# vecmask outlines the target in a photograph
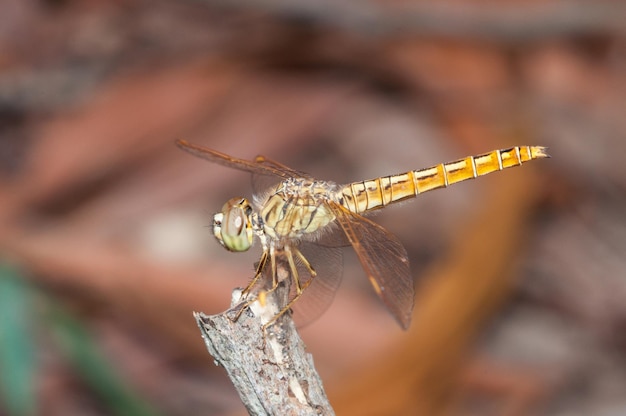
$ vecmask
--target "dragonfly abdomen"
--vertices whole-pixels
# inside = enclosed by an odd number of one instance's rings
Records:
[[[520,146],[507,149],[497,150],[477,156],[471,156],[451,162],[439,164],[428,168],[349,184],[344,186],[341,190],[342,199],[341,204],[353,212],[360,213],[384,207],[392,203],[415,197],[419,194],[436,189],[444,188],[452,184],[512,167],[518,166],[525,162],[535,159],[548,157],[545,147],[533,146]]]

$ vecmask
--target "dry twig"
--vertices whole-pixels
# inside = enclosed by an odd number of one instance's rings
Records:
[[[304,344],[297,332],[294,323],[289,314],[284,314],[264,332],[261,328],[275,316],[288,295],[288,287],[282,283],[277,290],[264,296],[263,302],[257,300],[252,303],[247,311],[243,312],[237,321],[233,321],[234,309],[241,306],[241,290],[237,289],[233,292],[230,310],[212,317],[195,311],[194,315],[206,345],[216,364],[225,368],[249,413],[255,415],[334,415],[323,388],[321,380],[314,367],[312,356],[306,352]]]

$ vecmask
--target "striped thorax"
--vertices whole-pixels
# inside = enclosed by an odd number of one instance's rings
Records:
[[[260,207],[260,216],[263,222],[265,233],[272,238],[276,239],[289,238],[299,238],[307,234],[314,233],[332,222],[335,218],[332,212],[327,207],[326,202],[335,197],[337,193],[338,185],[332,182],[315,180],[305,178],[289,178],[278,186],[275,191],[271,192]]]

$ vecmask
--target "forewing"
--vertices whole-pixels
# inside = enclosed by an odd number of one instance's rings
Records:
[[[266,193],[269,190],[275,190],[278,184],[285,180],[284,178],[274,175],[261,174],[257,173],[253,173],[251,176],[251,185],[255,196],[262,196],[267,197]]]
[[[354,249],[366,273],[376,292],[403,329],[407,329],[410,323],[414,302],[414,283],[410,271],[407,252],[398,239],[379,225],[366,218],[352,212],[338,204],[331,204],[332,208],[340,225]]]
[[[280,171],[284,172],[291,177],[303,177],[307,178],[312,179],[311,175],[304,172],[299,171],[289,167],[279,162],[273,160],[261,155],[259,155],[255,158],[255,162],[271,168]]]
[[[278,183],[285,179],[285,177],[278,177],[275,175],[262,174],[258,172],[252,175],[252,187],[255,195],[264,195],[264,192],[270,189],[275,189]],[[255,158],[255,162],[270,169],[280,171],[291,177],[295,178],[300,177],[311,178],[311,176],[303,172],[298,171],[287,166],[279,162],[277,162],[266,157],[260,155]]]
[[[215,150],[189,143],[183,140],[177,140],[176,145],[183,150],[197,157],[225,166],[249,172],[254,174],[267,175],[274,175],[285,179],[293,176],[290,169],[285,169],[281,168],[282,165],[272,165],[255,161],[251,161],[235,158]]]

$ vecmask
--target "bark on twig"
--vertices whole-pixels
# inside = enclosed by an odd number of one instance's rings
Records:
[[[241,304],[241,290],[237,289],[233,292],[230,310],[217,315],[208,316],[202,313],[194,312],[194,316],[199,327],[206,345],[216,364],[225,368],[249,413],[253,415],[334,415],[333,411],[324,392],[321,380],[314,367],[312,356],[305,352],[305,347],[296,330],[295,325],[289,314],[283,315],[263,333],[262,326],[275,316],[288,293],[288,288],[281,285],[278,290],[267,295],[264,302],[256,301],[233,323],[234,310]]]

